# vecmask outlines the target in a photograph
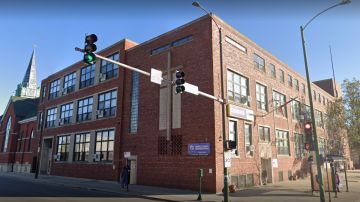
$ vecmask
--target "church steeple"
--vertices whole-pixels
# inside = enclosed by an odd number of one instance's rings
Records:
[[[24,97],[39,97],[39,88],[37,87],[36,72],[36,68],[35,51],[35,47],[34,47],[28,66],[22,82],[17,87],[16,93],[15,96]]]

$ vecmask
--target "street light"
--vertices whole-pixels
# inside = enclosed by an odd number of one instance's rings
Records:
[[[323,182],[321,167],[320,162],[320,156],[318,148],[317,134],[316,129],[314,112],[313,105],[311,86],[309,75],[307,59],[306,52],[304,35],[304,31],[307,26],[317,17],[323,13],[333,8],[338,6],[347,4],[351,2],[350,0],[342,0],[341,2],[334,5],[320,12],[308,21],[305,25],[306,26],[300,26],[301,37],[302,39],[302,44],[304,59],[306,74],[307,83],[308,89],[308,94],[311,113],[311,119],[313,127],[314,146],[316,157],[316,162],[318,173],[318,179],[320,196],[320,200],[321,202],[325,202],[325,200]]]
[[[221,28],[214,19],[211,13],[207,11],[204,7],[201,6],[199,2],[196,1],[192,3],[192,5],[201,9],[210,16],[212,20],[215,24],[217,27],[219,34],[220,57],[220,68],[221,82],[221,99],[223,100],[222,105],[222,121],[223,151],[223,160],[224,180],[224,202],[228,202],[229,198],[228,181],[228,170],[226,166],[225,165],[225,161],[226,141],[226,129],[225,124],[226,116],[225,111],[226,113],[226,105],[224,87],[224,71],[223,64],[222,43],[222,30]]]

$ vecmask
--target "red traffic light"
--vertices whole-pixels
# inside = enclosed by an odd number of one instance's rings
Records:
[[[90,44],[92,44],[96,42],[97,40],[97,36],[95,34],[91,34],[91,35],[86,36],[85,41],[85,43]]]

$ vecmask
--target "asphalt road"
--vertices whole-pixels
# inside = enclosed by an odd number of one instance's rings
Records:
[[[94,201],[98,202],[123,201],[136,202],[145,201],[152,201],[152,200],[130,196],[123,195],[109,192],[103,192],[99,191],[65,186],[31,181],[27,180],[23,180],[19,178],[13,178],[4,176],[0,176],[0,202],[12,202],[19,201],[23,202],[27,201],[32,202],[39,202],[48,201],[55,202],[60,201],[79,202],[83,201],[90,202]]]

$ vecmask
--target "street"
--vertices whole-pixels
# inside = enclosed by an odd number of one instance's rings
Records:
[[[117,182],[64,177],[60,176],[39,175],[39,179],[35,180],[32,174],[8,173],[0,173],[0,202],[15,201],[32,201],[36,202],[49,201],[53,202],[62,201],[99,201],[103,202],[114,201],[128,201],[132,202],[143,201],[196,201],[199,194],[195,191],[176,189],[172,189],[160,187],[139,185],[131,185],[128,192],[120,188],[120,186]],[[305,202],[319,202],[320,200],[318,192],[311,193],[310,181],[308,177],[307,179],[292,181],[286,181],[259,187],[250,187],[244,190],[238,190],[234,193],[230,193],[230,201],[235,202],[259,202],[263,201],[270,202],[288,201]],[[344,172],[340,172],[341,185],[340,192],[335,199],[335,193],[331,193],[331,202],[360,202],[360,170],[348,171],[348,182],[349,192],[346,192],[346,185]],[[220,193],[216,194],[210,193],[203,193],[202,196],[203,201],[212,202],[222,201],[224,196]],[[329,198],[328,191],[325,195],[326,202],[329,202]]]
[[[130,197],[123,194],[112,193],[110,192],[103,192],[89,189],[73,187],[33,181],[25,180],[20,178],[16,178],[0,175],[0,201],[3,202],[12,201],[10,202],[19,201],[29,201],[40,202],[50,201],[54,202],[59,201],[74,201],[78,202],[83,201],[100,201],[104,202],[119,201],[128,201],[132,202],[145,201],[152,201],[147,199],[134,197]]]

